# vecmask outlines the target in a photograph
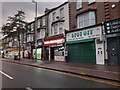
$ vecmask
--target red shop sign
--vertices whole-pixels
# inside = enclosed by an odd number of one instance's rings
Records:
[[[45,40],[44,42],[44,46],[49,46],[62,44],[64,43],[64,39],[62,38],[56,38],[58,39],[49,40]]]

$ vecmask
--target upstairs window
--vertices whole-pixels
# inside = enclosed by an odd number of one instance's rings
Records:
[[[27,34],[27,42],[32,42],[33,40],[33,34],[29,34],[28,36]]]
[[[40,29],[37,33],[37,39],[40,39],[45,37],[45,29]]]
[[[60,11],[60,18],[63,18],[64,16],[64,8],[61,8]]]
[[[95,12],[94,11],[91,11],[84,13],[77,16],[77,28],[80,29],[78,28],[83,28],[88,26],[95,25],[95,20],[96,22],[95,17]]]
[[[32,23],[31,26],[31,32],[35,31],[34,30],[34,23]]]
[[[40,18],[38,21],[38,28],[40,28],[41,22]]]
[[[76,4],[77,2],[77,9],[83,8],[82,7],[82,0],[77,0]]]
[[[56,23],[52,26],[51,35],[63,34],[61,33],[63,33],[64,25],[63,27],[63,22],[58,22],[60,23]]]
[[[89,2],[89,4],[96,2],[96,0],[88,0]]]
[[[58,24],[54,24],[53,27],[53,35],[57,35],[59,33],[58,30]]]
[[[59,23],[59,34],[62,34],[63,32],[63,23]]]
[[[42,26],[45,26],[45,18],[42,18]]]
[[[45,29],[41,29],[41,38],[44,38],[45,36]]]
[[[52,13],[52,20],[54,21],[56,16],[56,12]]]

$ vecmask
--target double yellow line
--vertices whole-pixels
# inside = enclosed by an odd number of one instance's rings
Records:
[[[84,76],[85,73],[84,72],[79,74],[83,74],[81,75],[77,75],[69,73],[62,72],[58,71],[48,70],[49,69],[37,68],[39,69],[53,72],[66,75],[74,77],[83,79],[97,82],[107,84],[114,86],[120,87],[120,83],[116,81],[107,80],[103,79],[96,78],[87,76]]]

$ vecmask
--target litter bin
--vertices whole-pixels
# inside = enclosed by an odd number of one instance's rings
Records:
[[[14,55],[14,60],[18,60],[18,55]]]

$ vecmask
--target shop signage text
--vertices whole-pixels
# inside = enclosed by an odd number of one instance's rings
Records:
[[[120,32],[120,19],[114,19],[116,20],[112,20],[104,23],[106,24],[103,26],[105,26],[105,30],[106,34],[112,34]]]
[[[73,32],[67,34],[66,39],[67,41],[71,41],[80,40],[89,39],[93,38],[100,37],[101,33],[101,26],[96,27],[92,28],[91,28],[79,31]]]
[[[44,41],[44,46],[49,46],[62,44],[64,43],[64,39],[63,38],[59,38],[59,39],[48,40]]]

